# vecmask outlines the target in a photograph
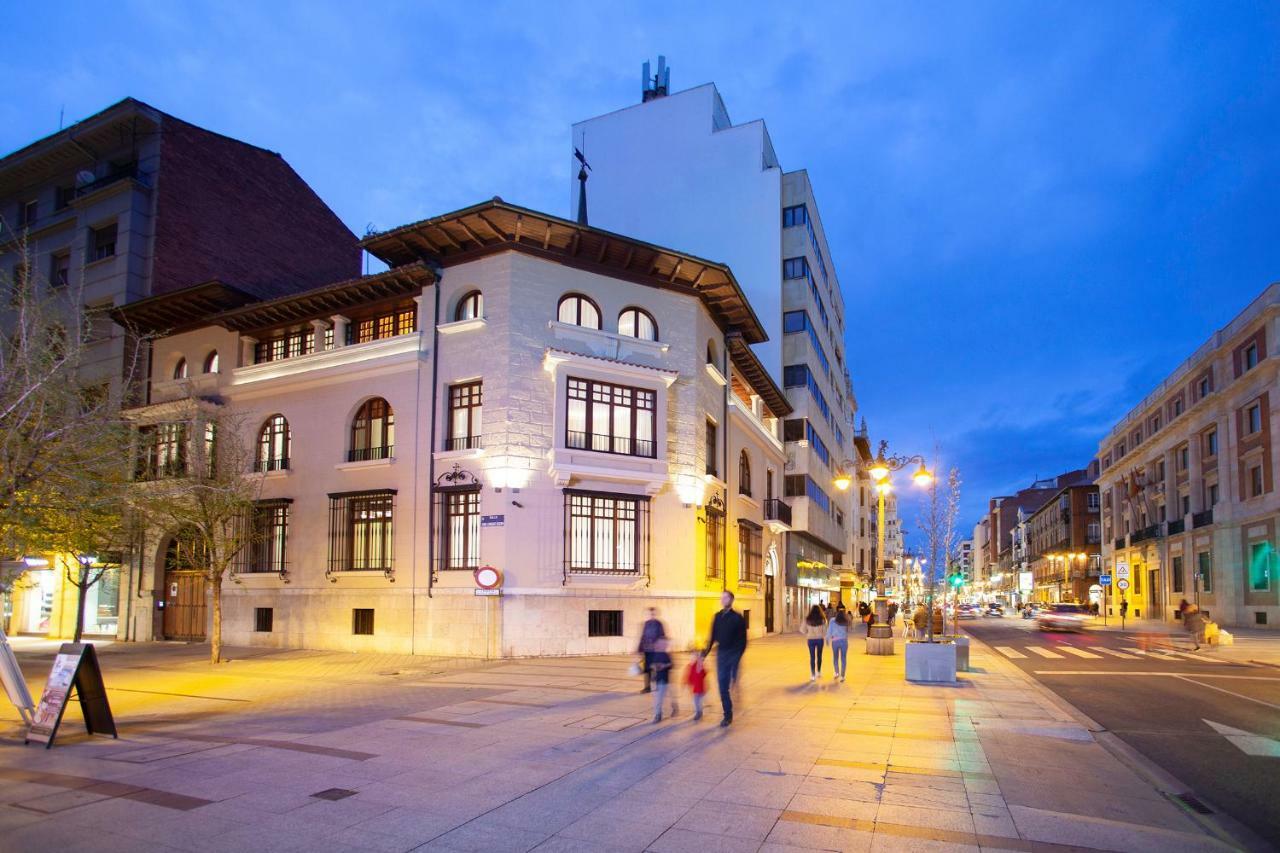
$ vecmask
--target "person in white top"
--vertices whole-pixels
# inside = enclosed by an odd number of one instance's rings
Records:
[[[814,604],[801,625],[801,632],[807,639],[811,673],[811,681],[815,681],[821,673],[823,652],[827,621],[819,604]]]

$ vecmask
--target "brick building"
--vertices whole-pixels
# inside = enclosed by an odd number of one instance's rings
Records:
[[[1101,534],[1099,492],[1094,484],[1077,484],[1064,487],[1051,496],[1026,519],[1027,559],[1031,568],[1034,600],[1045,602],[1089,602],[1095,600],[1101,605],[1102,590],[1097,581],[1101,564]]]
[[[103,387],[120,400],[128,365],[145,366],[148,356],[125,331],[108,320],[107,309],[183,292],[184,298],[171,304],[170,325],[255,299],[283,295],[359,274],[361,252],[357,239],[279,154],[195,126],[129,97],[96,114],[0,158],[0,271],[6,276],[28,274],[41,286],[65,293],[71,310],[83,309],[97,319],[82,382]],[[74,588],[62,585],[57,554],[32,560],[48,562],[20,578],[8,609],[11,630],[70,637],[75,613]],[[90,590],[87,629],[90,634],[115,634],[120,626],[118,573],[109,571],[105,580]],[[221,365],[196,362],[182,367],[192,375],[218,371]]]

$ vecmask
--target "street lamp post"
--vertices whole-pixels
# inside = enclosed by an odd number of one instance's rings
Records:
[[[874,618],[867,635],[867,654],[893,655],[892,627],[888,623],[888,602],[885,594],[882,568],[885,552],[885,496],[892,489],[891,474],[917,462],[918,466],[912,477],[917,486],[928,486],[934,477],[927,468],[923,457],[919,455],[907,456],[887,455],[887,442],[882,440],[875,458],[865,469],[872,479],[877,495],[877,544],[876,559],[873,563],[871,580],[876,592],[873,614]],[[853,481],[850,472],[857,465],[847,459],[834,479],[834,485],[841,491],[847,490]]]

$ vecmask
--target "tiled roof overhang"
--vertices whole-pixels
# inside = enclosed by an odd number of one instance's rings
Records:
[[[741,335],[732,333],[726,340],[730,357],[735,368],[740,372],[774,417],[784,417],[794,411],[783,393]]]
[[[728,266],[507,203],[497,198],[471,207],[368,236],[361,242],[364,248],[394,268],[420,260],[434,260],[444,268],[503,251],[519,251],[589,272],[699,296],[724,331],[738,331],[748,343],[762,343],[768,337]]]
[[[214,280],[170,293],[152,296],[112,309],[109,313],[113,320],[122,326],[143,334],[163,334],[179,332],[209,324],[210,317],[255,300],[254,296],[222,282]]]

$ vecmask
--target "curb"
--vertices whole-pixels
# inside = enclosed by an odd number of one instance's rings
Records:
[[[1010,670],[1050,704],[1072,718],[1091,733],[1098,743],[1119,761],[1140,776],[1162,796],[1177,806],[1209,836],[1240,850],[1272,850],[1272,846],[1250,829],[1228,815],[1217,806],[1195,794],[1191,788],[1060,696],[996,652],[982,640],[966,632],[973,644],[979,645],[990,658],[998,662],[1003,670]],[[1185,803],[1182,796],[1190,796],[1213,809],[1213,816],[1200,814]]]

